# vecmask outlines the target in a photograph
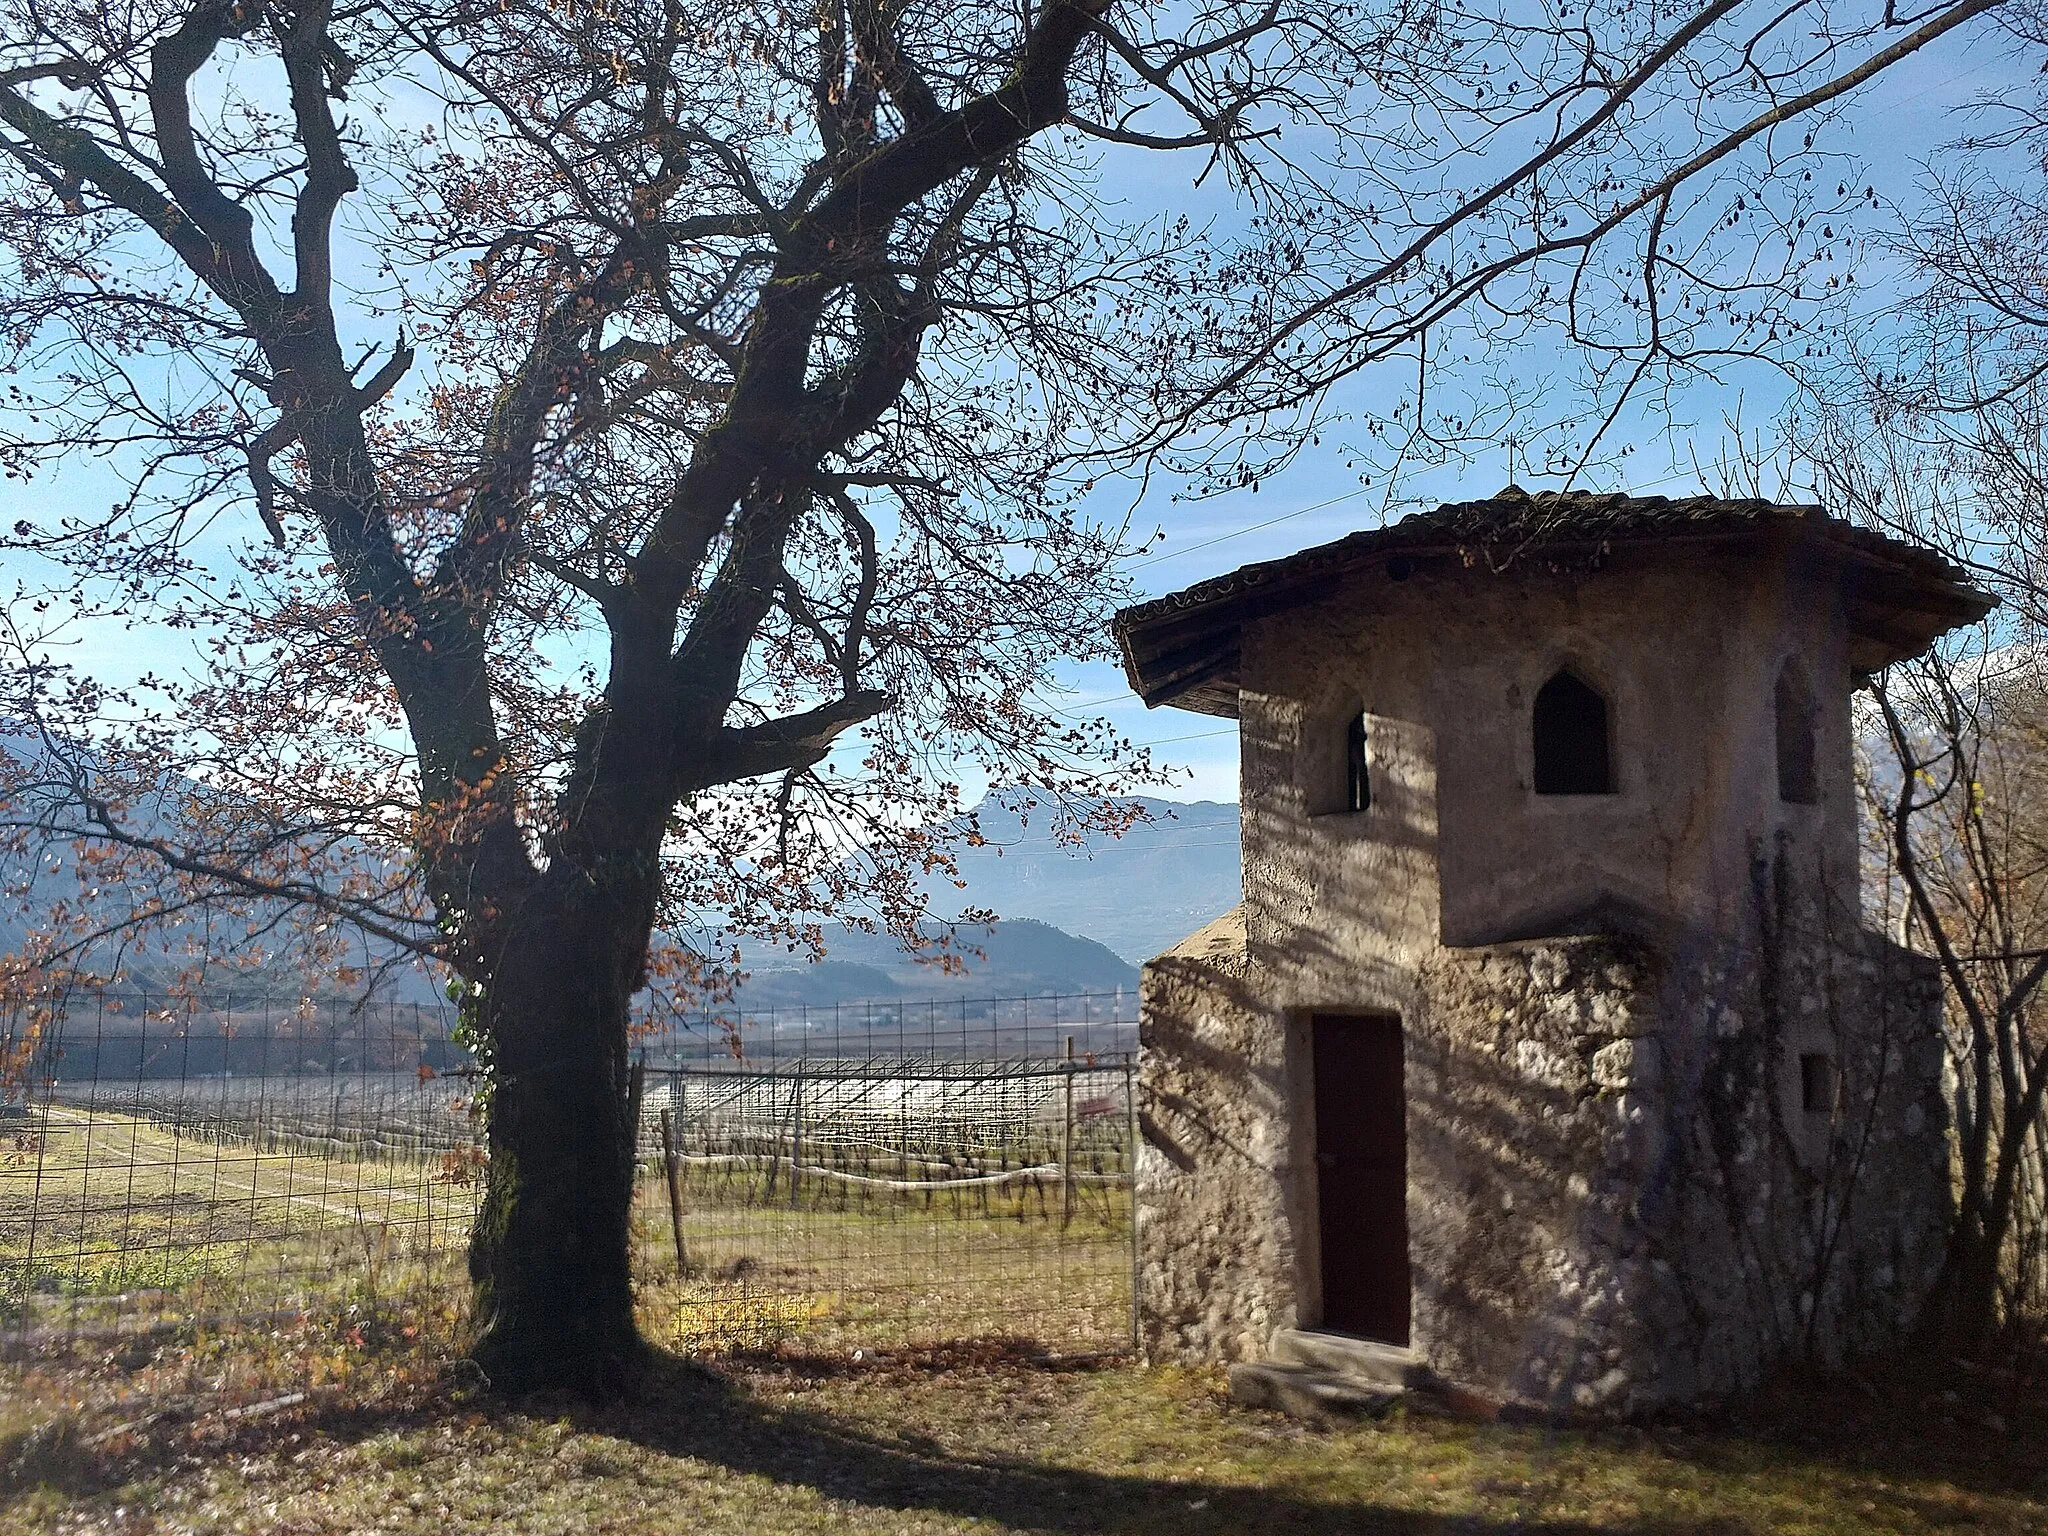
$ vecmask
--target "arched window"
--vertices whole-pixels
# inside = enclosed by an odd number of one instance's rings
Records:
[[[1794,804],[1815,804],[1819,799],[1816,769],[1815,736],[1816,707],[1812,692],[1795,660],[1786,660],[1775,685],[1774,704],[1778,788],[1781,801]]]
[[[1599,692],[1568,670],[1560,670],[1538,691],[1533,708],[1534,788],[1539,795],[1580,795],[1613,793],[1613,782],[1607,704]]]
[[[1352,812],[1363,812],[1371,807],[1371,790],[1368,772],[1366,714],[1361,711],[1350,717],[1347,726],[1346,761],[1346,788],[1345,809]]]

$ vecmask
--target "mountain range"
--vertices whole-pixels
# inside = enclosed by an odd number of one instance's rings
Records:
[[[1142,817],[1119,837],[1095,836],[1077,848],[1057,838],[1043,809],[1032,811],[1013,795],[993,794],[974,813],[982,842],[955,849],[964,889],[936,880],[926,890],[935,914],[954,919],[969,911],[994,911],[1001,919],[993,924],[956,922],[952,929],[967,968],[954,975],[921,961],[889,937],[850,930],[826,935],[826,959],[805,964],[766,946],[742,946],[749,976],[734,1000],[744,1007],[818,1006],[863,999],[1018,997],[1136,987],[1139,965],[1235,905],[1240,898],[1238,815],[1235,805],[1138,800]]]
[[[953,999],[1042,996],[1051,993],[1109,992],[1137,987],[1138,968],[1097,942],[1032,919],[1007,918],[997,923],[960,925],[952,929],[953,948],[965,968],[949,972],[937,964],[907,952],[893,936],[848,930],[828,936],[826,960],[800,963],[757,946],[748,947],[748,976],[734,999],[743,1008],[829,1005],[850,1000]],[[927,929],[938,938],[942,926],[928,923]]]
[[[1055,835],[1050,814],[1015,792],[989,794],[972,814],[979,841],[955,844],[961,886],[936,878],[926,886],[935,936],[950,927],[965,969],[952,972],[921,960],[891,938],[847,929],[828,935],[825,959],[811,964],[769,945],[742,944],[743,961],[750,973],[736,1001],[747,1007],[812,1006],[867,999],[1034,997],[1061,992],[1108,992],[1137,986],[1139,965],[1238,903],[1240,884],[1237,806],[1208,802],[1123,801],[1138,816],[1121,836],[1095,835],[1076,847]],[[65,852],[0,870],[0,953],[21,944],[38,908],[76,889]],[[289,956],[250,955],[222,968],[234,997],[243,1003],[297,1001],[309,984]],[[427,971],[402,964],[381,989],[398,1002],[436,1002],[439,988]],[[159,966],[142,953],[130,953],[126,966],[129,990],[160,990]],[[990,912],[999,922],[969,921],[966,914]],[[0,732],[0,753],[16,745]]]
[[[991,794],[975,810],[984,844],[958,850],[959,870],[967,889],[931,892],[935,911],[943,910],[942,893],[958,907],[986,907],[1006,919],[1031,918],[1092,939],[1139,965],[1239,903],[1241,884],[1238,806],[1214,802],[1175,803],[1149,799],[1128,800],[1146,814],[1119,837],[1095,836],[1081,849],[1064,846],[1053,837],[1044,816],[1019,809],[1014,795]]]

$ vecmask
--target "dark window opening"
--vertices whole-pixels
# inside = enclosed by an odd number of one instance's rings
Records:
[[[1345,808],[1353,812],[1361,812],[1370,808],[1371,796],[1366,747],[1366,715],[1361,711],[1350,719],[1347,726],[1347,780]]]
[[[1533,713],[1534,792],[1546,795],[1585,795],[1613,793],[1607,704],[1598,692],[1571,672],[1560,670],[1536,695]]]
[[[1779,796],[1782,801],[1795,804],[1815,804],[1819,798],[1815,762],[1815,705],[1810,688],[1794,662],[1787,661],[1778,676],[1775,691],[1775,719],[1776,753]]]
[[[1824,1053],[1807,1053],[1800,1056],[1802,1109],[1810,1113],[1832,1113],[1836,1105],[1837,1087],[1837,1076],[1832,1058]]]

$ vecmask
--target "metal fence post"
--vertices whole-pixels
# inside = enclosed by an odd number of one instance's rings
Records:
[[[776,1197],[783,1158],[784,1139],[776,1097],[777,1076],[772,1067],[769,1075],[762,1080],[766,1092],[768,1120],[760,1139],[767,1149],[767,1173],[762,1199],[764,1205]]]
[[[804,1069],[807,1058],[799,1058],[796,1066],[791,1117],[791,1161],[789,1183],[789,1203],[792,1209],[798,1207],[800,1191],[800,1168],[803,1149],[803,1103]]]

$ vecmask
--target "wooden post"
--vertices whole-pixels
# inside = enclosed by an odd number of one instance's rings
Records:
[[[643,1102],[646,1071],[646,1052],[643,1047],[631,1068],[629,1077],[628,1100],[628,1126],[633,1148],[633,1161],[637,1184],[640,1120]]]
[[[1065,1043],[1064,1114],[1061,1163],[1063,1184],[1062,1225],[1063,1231],[1071,1222],[1075,1189],[1072,1168],[1074,1124],[1074,1038],[1069,1034]]]
[[[667,1187],[679,1276],[687,1276],[689,1271],[683,1227],[683,1200],[680,1182],[679,1161],[670,1111],[664,1108],[659,1114],[659,1122]]]
[[[1131,1347],[1134,1358],[1142,1354],[1142,1340],[1139,1286],[1141,1269],[1138,1224],[1138,1207],[1136,1174],[1139,1146],[1139,1128],[1134,1056],[1127,1053],[1124,1068],[1126,1099],[1126,1174],[1130,1228],[1130,1320]]]
[[[803,1108],[804,1060],[799,1060],[795,1077],[791,1121],[791,1162],[789,1182],[789,1204],[793,1210],[798,1206],[800,1190],[800,1167],[803,1150],[802,1112]]]

